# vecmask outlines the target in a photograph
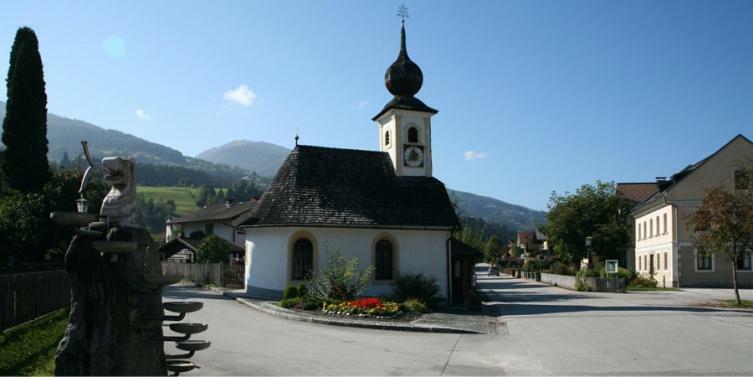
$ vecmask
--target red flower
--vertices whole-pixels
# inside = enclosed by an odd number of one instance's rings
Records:
[[[360,309],[364,309],[379,308],[383,307],[383,304],[379,298],[367,297],[368,298],[363,298],[352,301],[349,302],[349,305]]]

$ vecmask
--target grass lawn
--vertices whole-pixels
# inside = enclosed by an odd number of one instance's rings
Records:
[[[58,344],[64,333],[69,315],[67,309],[61,309],[40,319],[9,329],[0,336],[0,375],[54,375],[54,357]]]
[[[165,201],[172,199],[176,204],[176,211],[178,215],[186,214],[197,210],[198,208],[195,203],[198,197],[199,188],[185,187],[163,187],[141,186],[137,186],[137,193],[143,193],[146,199],[153,198],[155,202],[160,200]]]
[[[736,300],[732,299],[734,300],[725,300],[719,301],[719,306],[723,307],[732,308],[749,308],[753,309],[753,301],[751,300],[741,300],[741,304],[739,305],[738,305]]]

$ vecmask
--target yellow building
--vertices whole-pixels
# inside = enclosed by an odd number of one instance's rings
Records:
[[[746,182],[740,173],[744,167],[753,165],[753,142],[742,135],[738,135],[713,154],[695,164],[690,165],[667,180],[659,180],[655,192],[636,206],[633,211],[635,246],[634,267],[637,273],[647,277],[652,276],[661,286],[686,287],[731,287],[731,262],[717,255],[706,256],[698,252],[690,237],[692,230],[687,229],[686,223],[687,217],[701,205],[706,190],[722,184],[731,190],[742,189]],[[738,272],[738,284],[742,287],[753,287],[753,270],[751,266],[751,254],[742,258]]]

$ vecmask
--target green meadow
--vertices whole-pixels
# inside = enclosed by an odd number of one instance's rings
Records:
[[[195,203],[198,197],[199,191],[199,187],[164,187],[142,186],[137,186],[137,192],[143,194],[147,200],[148,199],[153,198],[155,202],[161,200],[163,201],[172,200],[176,203],[176,211],[178,215],[186,214],[197,210],[198,208]]]

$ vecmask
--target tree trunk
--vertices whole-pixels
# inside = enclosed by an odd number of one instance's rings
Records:
[[[732,274],[733,286],[735,294],[737,305],[739,306],[742,304],[741,301],[738,288],[737,281],[737,269],[738,267],[737,258],[733,257],[732,260]]]

